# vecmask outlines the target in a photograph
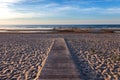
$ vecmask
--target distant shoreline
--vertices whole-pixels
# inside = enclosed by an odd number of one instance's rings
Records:
[[[0,29],[0,33],[120,33],[120,28],[110,28],[112,29],[108,28],[109,29],[105,28],[101,29],[102,28],[50,28],[52,29],[48,28],[49,29],[45,28],[47,29]]]

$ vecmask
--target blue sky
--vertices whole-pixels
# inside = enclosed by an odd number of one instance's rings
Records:
[[[120,22],[120,0],[0,0],[0,24],[110,24],[108,23],[115,24],[119,24]]]

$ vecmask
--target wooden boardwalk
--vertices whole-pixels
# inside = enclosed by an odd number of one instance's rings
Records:
[[[41,80],[81,80],[80,77],[81,79],[79,71],[76,67],[75,63],[73,61],[69,51],[65,42],[64,39],[60,38],[58,39],[56,39],[54,44],[53,45],[53,46],[49,54],[45,64],[41,72],[40,79]]]

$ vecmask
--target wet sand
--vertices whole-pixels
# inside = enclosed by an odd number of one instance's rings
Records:
[[[74,62],[79,70],[82,76],[83,80],[120,80],[120,34],[118,33],[107,33],[109,34],[101,33],[76,33],[71,33],[45,34],[20,34],[11,33],[11,34],[6,33],[2,33],[1,35],[0,33],[0,80],[33,80],[38,78],[38,80],[40,75],[39,73],[41,66],[42,68],[42,63],[47,57],[49,53],[51,47],[53,43],[55,38],[63,38],[67,44],[69,50]]]

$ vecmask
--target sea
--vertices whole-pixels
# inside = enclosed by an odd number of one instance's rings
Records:
[[[1,33],[8,32],[13,32],[28,33],[32,33],[41,32],[39,33],[53,32],[54,29],[55,31],[55,28],[61,29],[68,28],[66,29],[71,28],[69,29],[73,28],[88,29],[93,29],[93,30],[98,32],[99,30],[104,29],[114,29],[116,33],[117,32],[120,32],[120,25],[0,25],[0,33],[3,32]]]
[[[105,29],[103,28],[108,29],[120,29],[120,25],[116,24],[118,25],[114,24],[116,25],[111,24],[113,25],[109,24],[111,25],[106,24],[108,25],[0,25],[0,29],[46,29],[59,28],[94,28],[97,29],[95,28],[101,29]]]

